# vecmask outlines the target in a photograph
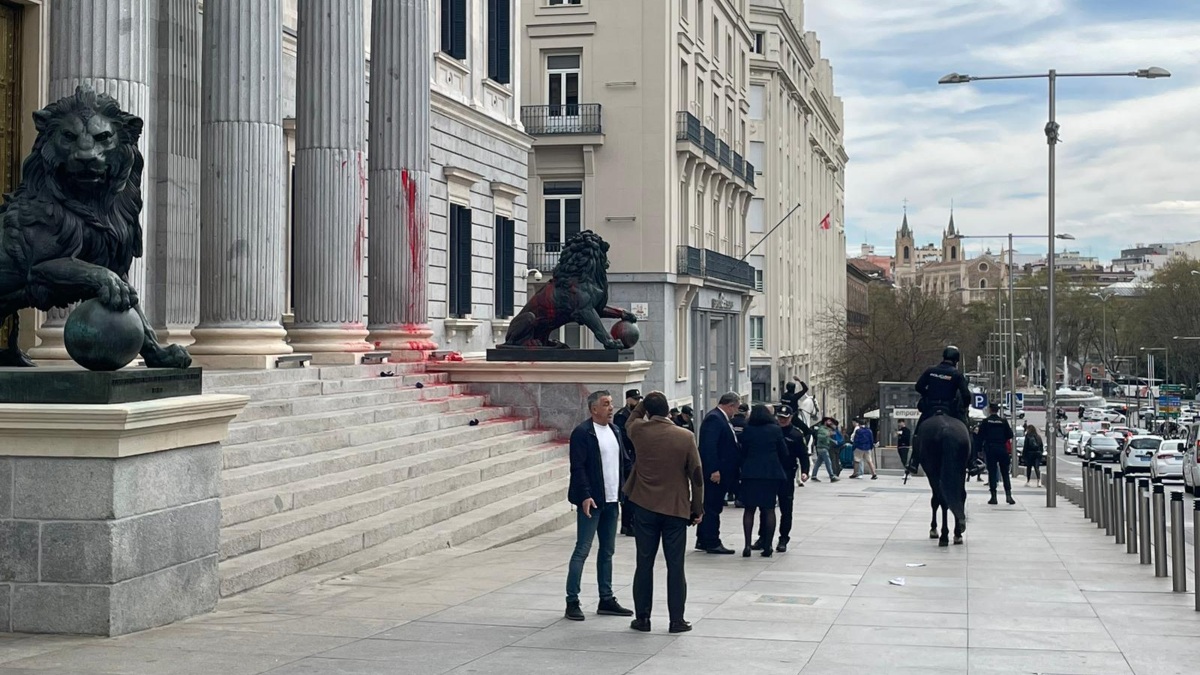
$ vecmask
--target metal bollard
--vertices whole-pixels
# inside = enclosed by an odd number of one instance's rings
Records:
[[[1089,483],[1089,462],[1081,462],[1082,491],[1083,495],[1082,504],[1085,518],[1089,518],[1091,509],[1090,496],[1091,493]]]
[[[1200,499],[1193,500],[1194,509],[1193,514],[1193,555],[1195,561],[1200,561]],[[1200,590],[1200,563],[1196,563],[1194,571],[1194,585],[1197,590]],[[1195,610],[1200,613],[1200,592],[1195,592]]]
[[[1112,531],[1115,535],[1117,544],[1124,544],[1124,531],[1126,531],[1126,520],[1124,520],[1124,498],[1122,486],[1124,482],[1124,474],[1121,470],[1112,471]]]
[[[1165,492],[1163,484],[1155,484],[1153,488],[1152,501],[1152,517],[1155,577],[1166,577],[1168,573],[1166,557],[1167,553],[1165,499]]]
[[[1171,537],[1171,560],[1173,592],[1186,592],[1187,588],[1186,577],[1186,556],[1185,537],[1183,521],[1183,493],[1178,491],[1171,492],[1170,515]]]
[[[1111,512],[1112,508],[1111,501],[1111,487],[1112,471],[1111,467],[1104,467],[1101,474],[1099,489],[1101,500],[1101,509],[1099,527],[1104,529],[1106,534],[1110,536],[1113,534]]]
[[[1149,565],[1152,561],[1151,540],[1152,534],[1151,530],[1150,499],[1148,492],[1150,484],[1149,479],[1138,479],[1138,509],[1140,534],[1139,541],[1139,564]]]
[[[1127,553],[1132,554],[1137,552],[1138,546],[1137,508],[1135,478],[1127,474],[1125,478],[1125,493],[1124,497],[1126,526],[1126,545]]]
[[[1093,500],[1092,521],[1099,526],[1102,524],[1102,517],[1103,503],[1101,490],[1101,486],[1103,474],[1098,462],[1092,462],[1092,482]]]

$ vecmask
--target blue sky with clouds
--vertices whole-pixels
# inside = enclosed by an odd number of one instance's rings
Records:
[[[966,234],[1046,233],[1047,147],[1043,130],[1047,117],[1046,80],[938,86],[938,78],[952,71],[974,75],[1043,73],[1052,67],[1061,72],[1130,71],[1153,65],[1171,70],[1171,79],[1059,79],[1057,113],[1063,143],[1058,146],[1057,228],[1078,238],[1067,247],[1107,260],[1134,243],[1200,240],[1200,0],[806,0],[806,29],[818,31],[824,56],[833,62],[836,92],[845,100],[847,167],[846,208],[847,247],[856,255],[861,242],[875,243],[880,253],[891,253],[905,198],[918,244],[940,240],[953,199],[956,225]],[[972,240],[969,249],[999,248],[1002,241]],[[1043,243],[1028,243],[1017,251],[1046,250]]]

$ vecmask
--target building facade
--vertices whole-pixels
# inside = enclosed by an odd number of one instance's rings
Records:
[[[188,344],[197,364],[213,367],[269,368],[289,352],[311,353],[316,363],[355,363],[367,350],[388,349],[396,359],[418,359],[434,349],[479,351],[503,336],[509,316],[524,303],[528,158],[532,140],[519,125],[521,0],[421,0],[399,3],[365,0],[4,0],[1,27],[20,50],[1,67],[8,111],[18,111],[20,138],[10,153],[21,157],[33,143],[31,112],[87,83],[146,120],[140,147],[146,158],[144,224],[147,254],[130,275],[152,324],[170,341]],[[39,328],[35,359],[67,358],[60,338],[66,312],[52,312]],[[371,67],[387,76],[370,79]]]
[[[896,284],[917,287],[928,293],[939,295],[959,304],[987,301],[995,296],[995,290],[1007,284],[1007,263],[988,252],[972,258],[964,251],[963,238],[956,225],[952,212],[946,229],[942,233],[941,247],[935,249],[932,244],[919,248],[915,244],[915,236],[905,213],[896,237]]]
[[[643,2],[639,0],[540,0],[523,4],[523,118],[526,131],[535,138],[529,168],[529,191],[536,206],[529,211],[530,266],[548,276],[565,238],[581,230],[593,230],[610,243],[610,303],[638,314],[641,333],[636,356],[654,362],[643,388],[662,390],[674,403],[707,406],[727,390],[749,395],[748,311],[755,283],[752,267],[742,259],[747,247],[746,217],[756,190],[756,167],[746,158],[750,104],[748,60],[753,37],[746,21],[748,0],[683,0],[679,2]],[[589,332],[568,324],[561,338],[569,344],[590,348],[595,340]]]
[[[832,64],[822,57],[816,33],[804,30],[803,2],[796,0],[749,0],[749,20],[753,38],[750,61],[749,157],[756,167],[758,192],[750,202],[748,229],[758,294],[750,305],[751,345],[751,377],[754,400],[777,401],[786,382],[797,376],[809,383],[820,406],[832,404],[827,395],[823,404],[825,374],[822,367],[822,330],[829,325],[822,319],[846,306],[846,243],[844,229],[844,177],[848,157],[843,146],[843,102],[834,93]]]

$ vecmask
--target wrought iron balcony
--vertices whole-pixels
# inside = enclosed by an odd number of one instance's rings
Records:
[[[677,111],[676,140],[682,141],[686,140],[691,142],[698,146],[702,145],[702,125],[700,120],[694,115],[686,111]]]
[[[745,176],[745,161],[743,157],[740,153],[734,152],[733,155],[733,171],[736,176]]]
[[[731,150],[730,146],[722,139],[719,143],[719,160],[721,164],[728,168],[732,169]]]
[[[746,170],[744,174],[746,182],[752,186],[756,185],[755,184],[755,168],[753,164],[746,160],[744,169]]]
[[[562,246],[562,242],[536,243],[530,242],[528,246],[527,255],[529,269],[535,269],[541,272],[547,278],[558,263]]]
[[[712,130],[705,127],[703,130],[703,146],[705,153],[715,158],[718,156],[718,151],[717,138],[715,134]]]
[[[528,134],[533,135],[602,134],[601,113],[601,103],[582,103],[580,104],[559,104],[528,106],[523,106],[521,110],[523,123]]]
[[[679,246],[677,257],[677,273],[681,275],[694,276],[721,280],[747,288],[754,288],[754,269],[749,263],[714,251],[687,246]]]

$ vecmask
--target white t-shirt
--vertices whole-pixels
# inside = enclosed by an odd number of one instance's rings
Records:
[[[602,464],[605,492],[604,502],[615,502],[619,501],[620,477],[620,446],[616,436],[610,427],[593,423],[594,428],[598,439]]]

